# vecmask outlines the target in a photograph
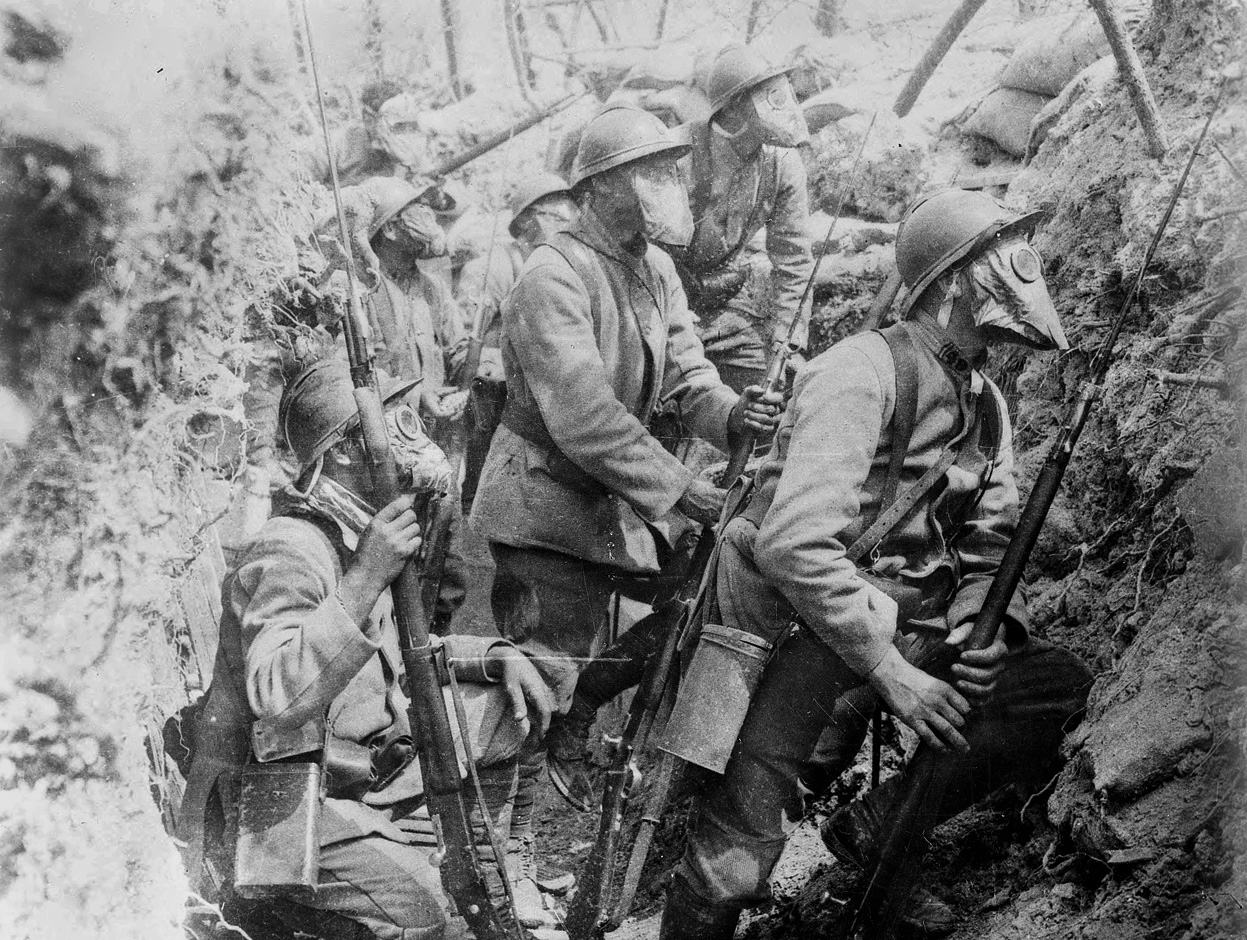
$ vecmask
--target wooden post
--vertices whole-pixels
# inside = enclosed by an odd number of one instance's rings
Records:
[[[1089,0],[1104,30],[1118,65],[1120,76],[1127,88],[1146,137],[1151,155],[1156,158],[1162,157],[1168,148],[1166,137],[1155,100],[1142,69],[1141,63],[1125,29],[1119,13],[1112,0]]]
[[[461,76],[458,50],[460,34],[459,13],[455,0],[441,0],[440,5],[443,33],[447,57],[448,72],[452,91],[456,100],[461,100],[465,95],[465,86]]]
[[[894,105],[894,112],[901,118],[909,113],[923,88],[956,39],[975,14],[987,0],[963,0],[936,38],[903,88]]]

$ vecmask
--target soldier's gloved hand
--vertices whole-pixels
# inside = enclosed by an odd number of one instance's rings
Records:
[[[885,701],[889,710],[917,733],[923,742],[939,751],[947,751],[950,747],[963,752],[970,748],[959,730],[965,723],[965,716],[970,712],[970,703],[952,686],[909,664],[895,647],[890,647],[884,658],[869,674],[868,680]]]
[[[701,479],[694,479],[677,502],[675,507],[694,521],[706,525],[713,525],[717,523],[726,501],[727,491]]]
[[[458,418],[463,412],[466,406],[468,396],[466,391],[460,391],[452,388],[440,390],[427,390],[421,393],[421,411],[430,418],[453,420]]]
[[[413,508],[416,495],[408,494],[399,497],[378,512],[361,535],[358,545],[339,585],[339,593],[345,607],[356,623],[364,623],[380,595],[398,575],[408,560],[418,552],[422,544],[420,524]]]
[[[529,719],[532,727],[543,737],[548,729],[554,706],[553,696],[548,686],[528,657],[516,647],[500,642],[490,649],[486,657],[486,674],[495,677],[504,685],[511,705],[513,717],[517,723]]]
[[[767,434],[773,432],[778,425],[784,405],[783,395],[779,392],[767,392],[761,386],[751,385],[744,389],[728,417],[728,432],[730,436],[737,436],[747,429],[759,434]]]
[[[994,689],[997,678],[1004,667],[1008,648],[1005,641],[1006,629],[1003,623],[997,632],[994,642],[989,647],[979,650],[961,650],[960,659],[952,668],[957,688],[964,694],[976,700],[986,699]],[[968,638],[973,626],[973,621],[967,621],[951,631],[945,641],[948,645],[961,646]]]

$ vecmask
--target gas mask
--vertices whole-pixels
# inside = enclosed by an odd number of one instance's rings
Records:
[[[453,473],[449,462],[442,450],[429,438],[415,409],[405,402],[386,407],[385,418],[391,454],[398,466],[400,485],[405,491],[418,494],[442,495],[449,492]]]
[[[694,232],[694,222],[686,190],[675,161],[670,159],[643,160],[628,168],[632,190],[641,222],[641,229],[647,240],[683,247],[691,243]]]
[[[1069,345],[1042,275],[1042,262],[1036,250],[1021,237],[1015,237],[988,249],[967,267],[966,278],[973,292],[975,324],[987,335],[1009,342],[1019,343],[1039,349],[1069,350]]]
[[[787,76],[777,75],[756,86],[749,92],[762,142],[784,148],[794,148],[809,141],[809,130]]]
[[[577,211],[575,205],[569,198],[555,197],[542,200],[525,211],[515,225],[516,231],[522,244],[529,251],[538,244],[548,241],[553,234],[567,230],[575,223]]]
[[[406,239],[417,259],[424,260],[446,256],[448,250],[446,234],[438,222],[433,209],[420,203],[412,203],[405,207],[394,221],[397,231],[392,230],[386,237]]]

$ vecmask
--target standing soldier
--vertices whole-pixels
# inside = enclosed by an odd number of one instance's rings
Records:
[[[765,433],[774,427],[780,399],[754,387],[739,396],[720,381],[694,333],[684,293],[670,258],[649,242],[687,243],[693,226],[676,161],[688,149],[655,116],[633,107],[608,107],[590,122],[580,141],[571,181],[582,208],[578,223],[534,250],[502,309],[502,352],[509,396],[481,478],[470,522],[489,542],[497,566],[492,601],[498,629],[528,653],[551,685],[560,711],[567,710],[580,672],[605,624],[612,591],[651,603],[673,587],[658,577],[673,555],[667,534],[673,509],[704,525],[715,523],[726,493],[695,477],[648,432],[648,421],[660,399],[675,401],[694,432],[724,450],[746,426]],[[524,757],[514,817],[525,822],[545,747]],[[592,795],[565,779],[560,792],[582,808],[589,808]]]
[[[422,418],[431,425],[431,435],[443,448],[452,437],[453,425],[463,414],[468,395],[450,384],[466,358],[467,341],[462,332],[460,314],[444,279],[423,269],[420,263],[446,255],[446,237],[433,208],[423,202],[431,188],[420,189],[404,180],[389,177],[370,180],[366,185],[374,209],[366,236],[379,264],[377,287],[364,299],[380,367],[396,377],[419,381],[419,408]],[[431,629],[436,633],[444,632],[466,596],[465,569],[460,549],[461,513],[456,500],[446,506],[446,528],[429,536],[439,541],[434,555],[442,560],[426,583],[426,605],[433,610]]]
[[[903,220],[896,243],[897,265],[909,289],[902,324],[849,338],[814,359],[800,372],[770,455],[759,471],[752,503],[723,531],[715,595],[723,623],[777,642],[723,776],[704,794],[668,897],[660,935],[665,940],[728,940],[744,906],[768,899],[768,876],[804,809],[799,778],[822,733],[845,740],[836,751],[851,761],[865,728],[854,723],[833,724],[837,699],[866,682],[888,710],[918,733],[923,746],[957,752],[958,770],[939,816],[947,819],[1004,782],[1048,780],[1064,732],[1085,701],[1091,675],[1077,656],[1028,635],[1025,602],[1019,591],[994,643],[984,651],[960,651],[951,686],[922,669],[934,653],[963,644],[1012,535],[1018,511],[1009,420],[1002,395],[981,371],[989,345],[1006,341],[1041,349],[1069,348],[1042,276],[1040,259],[1027,240],[1036,215],[1017,217],[986,195],[951,189],[920,201]],[[874,862],[891,799],[907,784],[903,774],[841,811],[824,826],[823,838],[837,858],[863,868]],[[934,935],[952,930],[952,912],[931,894],[918,891],[902,919]],[[917,500],[893,525],[874,523],[895,497]],[[970,701],[993,693],[969,724]]]
[[[187,843],[192,879],[227,876],[234,860],[213,848],[222,842],[210,821],[237,807],[235,772],[257,763],[277,768],[293,757],[323,765],[328,786],[314,838],[319,842],[319,889],[297,903],[347,916],[378,938],[441,937],[448,921],[448,903],[429,858],[438,841],[424,805],[424,790],[400,680],[402,664],[388,586],[420,546],[421,528],[413,503],[418,496],[447,489],[450,467],[402,396],[414,383],[382,378],[391,448],[408,492],[386,506],[376,507],[348,367],[337,359],[320,361],[292,380],[282,397],[278,428],[300,463],[300,475],[271,518],[238,555],[223,583],[220,643],[206,705],[190,737],[196,744],[179,821],[179,836]],[[550,715],[550,692],[526,656],[505,640],[449,635],[442,640],[460,679],[489,812],[501,823],[515,785],[517,756],[530,730],[538,735]],[[298,867],[308,846],[299,838],[267,844],[269,868]],[[490,859],[489,841],[478,816],[480,852]],[[499,903],[504,902],[501,877],[489,884]]]
[[[702,321],[698,331],[707,356],[727,384],[738,390],[765,379],[768,354],[775,342],[785,342],[813,265],[808,222],[807,180],[804,164],[796,148],[809,140],[805,121],[784,69],[771,67],[752,48],[730,43],[713,60],[707,82],[712,111],[708,120],[687,125],[693,149],[686,164],[695,229],[690,245],[672,249],[692,308]],[[763,227],[772,276],[769,292],[752,279],[745,255],[748,244]],[[806,329],[799,329],[794,342],[804,347]]]
[[[501,306],[517,280],[522,266],[535,247],[557,232],[566,230],[575,222],[577,210],[566,182],[555,174],[543,173],[520,185],[511,199],[508,231],[513,239],[465,265],[459,282],[465,306],[479,326],[481,345],[480,367],[473,383],[469,406],[469,422],[463,485],[464,512],[469,512],[479,478],[506,394],[501,358]]]

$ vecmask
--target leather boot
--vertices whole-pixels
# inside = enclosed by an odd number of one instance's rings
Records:
[[[579,812],[587,813],[594,810],[598,799],[600,774],[590,758],[590,735],[596,716],[596,710],[574,698],[567,715],[553,715],[545,738],[547,767],[552,784],[567,803]]]
[[[859,871],[864,871],[876,863],[880,849],[881,820],[899,791],[901,778],[894,777],[862,798],[843,807],[821,824],[820,835],[827,849],[842,863]],[[927,889],[919,885],[913,888],[906,909],[899,919],[921,937],[943,937],[956,927],[956,918],[951,908]]]
[[[658,940],[732,940],[744,905],[714,903],[705,901],[688,888],[680,878],[674,878],[669,886],[659,932]]]

